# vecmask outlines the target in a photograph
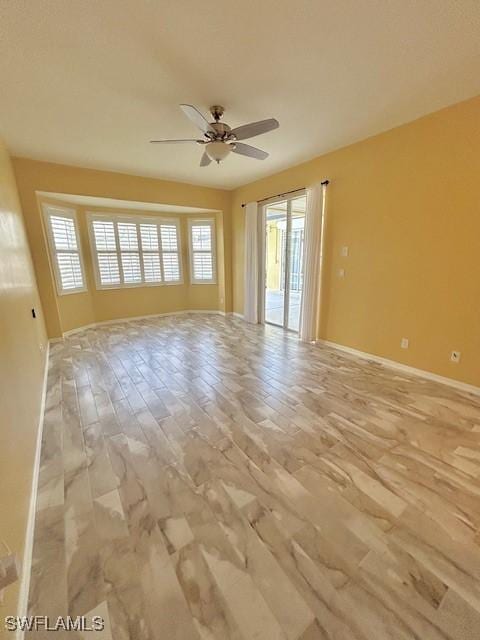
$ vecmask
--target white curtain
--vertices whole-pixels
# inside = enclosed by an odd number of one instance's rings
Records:
[[[258,271],[258,202],[251,202],[246,204],[245,233],[245,269],[244,292],[244,319],[248,322],[256,324],[258,321],[258,280],[259,276]]]
[[[312,342],[316,340],[318,327],[320,302],[321,269],[322,249],[322,236],[326,199],[326,186],[319,183],[307,189],[307,197],[305,229],[303,295],[302,300],[300,335],[300,339],[305,342]]]

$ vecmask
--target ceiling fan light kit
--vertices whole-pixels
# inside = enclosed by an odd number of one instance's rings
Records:
[[[215,122],[208,122],[201,112],[192,105],[183,104],[179,106],[185,114],[203,133],[203,139],[152,140],[151,143],[179,143],[194,142],[205,146],[205,150],[200,161],[200,166],[208,166],[213,160],[218,164],[222,161],[232,152],[261,160],[267,159],[269,153],[247,144],[238,142],[279,128],[278,120],[272,118],[244,125],[233,129],[227,124],[220,121],[224,113],[224,108],[219,105],[214,105],[209,110]]]
[[[214,161],[218,164],[227,157],[234,147],[234,145],[220,140],[218,141],[214,141],[207,144],[205,151],[209,158]]]

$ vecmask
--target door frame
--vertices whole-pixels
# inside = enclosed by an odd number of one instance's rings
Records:
[[[288,266],[290,263],[290,242],[292,218],[291,213],[292,201],[307,194],[305,188],[287,194],[279,195],[263,201],[259,203],[258,226],[258,237],[260,240],[258,243],[259,276],[258,287],[258,315],[259,323],[264,324],[269,324],[297,333],[298,331],[288,328],[289,301],[290,293],[290,270]],[[287,202],[286,227],[285,275],[284,317],[284,321],[283,325],[277,325],[273,323],[267,323],[265,319],[265,302],[266,280],[267,275],[266,270],[266,210],[268,206],[279,202]],[[302,300],[303,298],[303,285],[302,287]]]

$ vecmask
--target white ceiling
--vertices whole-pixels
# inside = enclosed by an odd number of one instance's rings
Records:
[[[228,188],[232,188],[480,93],[480,2],[474,0],[204,0],[7,0],[0,3],[0,132],[15,155]],[[149,146],[149,138],[196,137],[196,131],[177,106],[180,102],[194,103],[205,111],[212,103],[226,106],[226,120],[231,126],[275,116],[280,122],[280,129],[250,141],[272,154],[263,162],[231,154],[223,164],[199,168],[200,146]]]
[[[180,214],[196,214],[217,212],[217,210],[183,206],[143,202],[91,196],[69,194],[39,191],[36,191],[37,195],[61,203],[74,204],[86,207],[103,207],[130,210],[141,210],[155,212],[166,212]]]

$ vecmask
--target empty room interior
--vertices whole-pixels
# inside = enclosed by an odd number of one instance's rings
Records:
[[[134,0],[2,0],[0,14],[0,638],[100,640],[479,640],[480,626],[480,4],[473,0],[300,0],[214,1]]]

